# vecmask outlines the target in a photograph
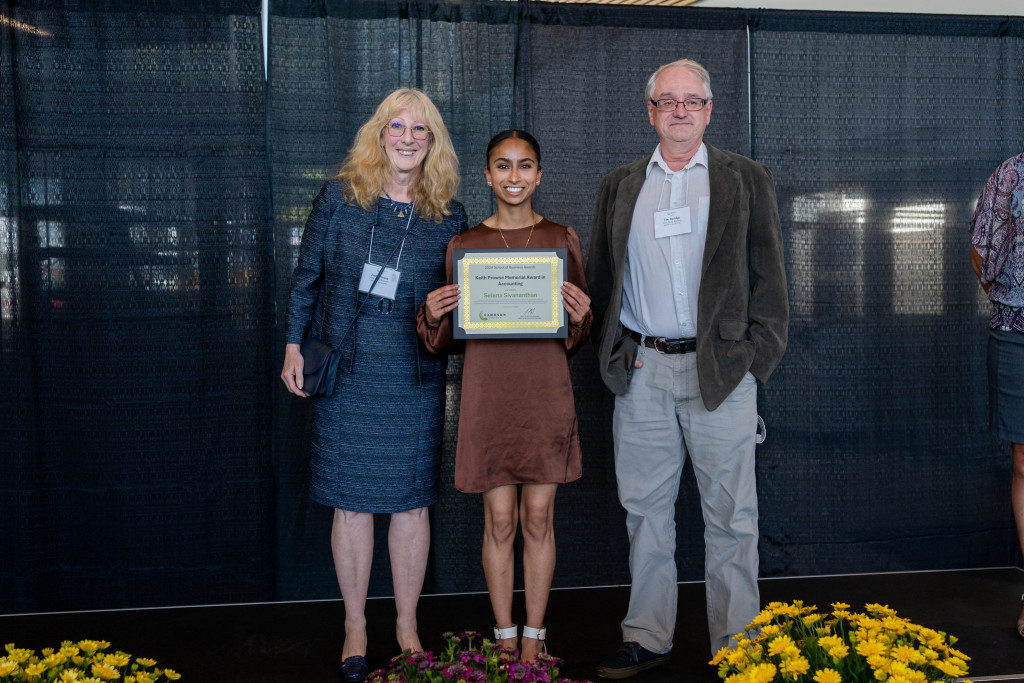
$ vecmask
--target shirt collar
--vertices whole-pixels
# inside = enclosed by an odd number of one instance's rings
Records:
[[[645,176],[649,177],[651,171],[654,166],[658,166],[668,175],[676,173],[669,168],[662,155],[660,142],[654,152],[646,168]],[[708,153],[705,143],[702,142],[699,148],[684,168],[683,170],[687,170],[698,164],[708,168]]]

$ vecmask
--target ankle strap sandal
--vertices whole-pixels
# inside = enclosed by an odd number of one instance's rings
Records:
[[[512,638],[516,638],[518,635],[518,627],[514,623],[512,626],[504,628],[499,628],[496,624],[494,627],[494,634],[495,640],[502,640]],[[526,630],[529,627],[524,627],[524,635]]]
[[[523,637],[534,639],[541,641],[543,652],[547,653],[546,643],[544,643],[546,636],[546,627],[535,628],[528,626],[523,626]]]

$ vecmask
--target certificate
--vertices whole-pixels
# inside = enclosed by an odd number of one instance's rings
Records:
[[[566,311],[562,303],[561,288],[566,276],[566,248],[524,248],[520,249],[453,249],[453,281],[459,285],[461,296],[454,313],[453,337],[461,339],[484,338],[565,338],[568,332]]]

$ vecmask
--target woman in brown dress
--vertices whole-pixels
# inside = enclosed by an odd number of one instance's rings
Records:
[[[495,639],[504,649],[519,650],[518,630],[512,619],[514,541],[518,524],[523,529],[526,618],[521,646],[521,659],[531,662],[544,648],[544,617],[555,564],[555,544],[553,526],[554,500],[558,485],[581,477],[581,455],[568,358],[588,340],[592,321],[579,239],[572,228],[549,221],[533,211],[532,196],[542,177],[538,142],[525,131],[507,130],[495,136],[488,145],[485,175],[497,199],[497,211],[484,222],[450,240],[446,259],[449,284],[431,292],[417,315],[417,331],[426,348],[435,353],[465,352],[455,475],[455,487],[466,493],[483,493],[485,516],[482,561],[496,623]],[[527,247],[567,248],[567,278],[561,293],[569,321],[568,337],[561,339],[453,339],[451,315],[460,298],[458,285],[452,283],[452,250],[520,248]]]

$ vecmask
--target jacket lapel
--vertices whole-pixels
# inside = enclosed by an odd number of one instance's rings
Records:
[[[740,176],[729,167],[727,158],[718,150],[708,144],[710,200],[707,231],[702,264],[702,278],[728,227],[728,223],[740,188]]]
[[[634,166],[631,171],[621,182],[617,190],[611,239],[612,267],[612,272],[618,274],[619,282],[621,279],[628,241],[635,204],[646,177],[646,168],[652,155],[649,155]]]

